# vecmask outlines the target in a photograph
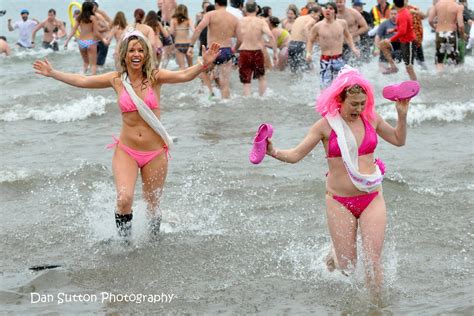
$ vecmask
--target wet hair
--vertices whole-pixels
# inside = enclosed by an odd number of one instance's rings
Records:
[[[268,6],[264,6],[263,8],[262,6],[262,11],[261,16],[267,18],[265,17],[269,17],[271,16],[270,14],[270,10],[271,12],[272,8]]]
[[[181,4],[179,5],[178,5],[172,18],[176,18],[178,22],[178,24],[180,24],[184,22],[189,20],[188,12],[188,8],[185,5]]]
[[[333,2],[329,2],[325,4],[325,7],[328,8],[329,6],[333,8],[335,10],[335,14],[339,13],[338,12],[338,10],[336,4]]]
[[[316,109],[323,117],[328,114],[333,115],[341,108],[342,104],[348,95],[354,95],[360,93],[364,93],[367,97],[365,107],[362,114],[366,120],[373,121],[377,118],[376,117],[374,106],[374,95],[372,85],[362,76],[358,70],[347,66],[344,67],[330,86],[323,90],[317,100]]]
[[[257,4],[254,2],[247,2],[245,6],[245,11],[251,13],[253,13],[257,11]]]
[[[56,15],[56,10],[54,9],[50,9],[49,8],[48,13],[54,13],[52,14]]]
[[[144,51],[144,63],[142,67],[142,72],[143,80],[142,85],[149,81],[153,87],[156,83],[156,80],[154,76],[155,54],[152,54],[153,50],[148,40],[140,36],[133,35],[121,41],[119,53],[120,63],[122,70],[120,74],[127,73],[127,69],[126,60],[128,52],[129,43],[134,40],[138,41],[142,47]]]
[[[0,40],[5,40],[3,41],[7,42],[7,40],[5,36],[0,36]]]
[[[280,23],[280,21],[278,17],[273,16],[272,15],[269,19],[270,24],[274,27],[277,27]]]
[[[149,26],[156,32],[159,26],[159,22],[157,13],[155,11],[151,10],[147,13],[147,14],[143,23]]]
[[[214,0],[216,1],[214,2],[220,6],[227,6],[228,2],[227,0]]]
[[[127,24],[126,18],[124,12],[120,11],[118,11],[115,16],[111,24],[113,26],[119,26],[122,30],[126,28]]]
[[[206,13],[212,11],[216,10],[215,9],[215,5],[209,4],[211,5],[207,6],[205,11]]]
[[[236,8],[240,8],[242,5],[243,7],[244,1],[245,0],[230,0],[230,3],[232,7]]]
[[[82,5],[81,12],[77,18],[77,22],[79,23],[83,22],[84,23],[92,23],[91,16],[93,16],[94,15],[93,10],[93,4],[90,2],[84,2]]]
[[[143,9],[139,8],[137,8],[134,12],[134,16],[136,24],[137,23],[142,23],[143,19],[144,19],[145,13]]]
[[[395,0],[393,1],[394,5],[398,8],[400,8],[404,7],[405,3],[405,0]]]

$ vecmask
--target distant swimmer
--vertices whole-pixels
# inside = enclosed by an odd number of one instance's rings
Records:
[[[9,56],[11,55],[11,51],[10,47],[7,42],[7,40],[5,36],[0,36],[0,55],[3,54],[7,55],[5,56]]]
[[[273,67],[281,71],[285,70],[288,62],[288,47],[290,39],[290,33],[285,29],[279,26],[280,22],[279,18],[274,16],[269,16],[269,25],[273,35],[275,37],[278,50],[278,55],[277,62]]]
[[[112,21],[105,11],[100,9],[97,1],[92,1],[94,15],[96,16],[97,20],[98,31],[101,35],[97,43],[97,60],[96,62],[97,66],[104,66],[108,52],[108,46],[104,41],[100,39],[101,38],[105,39],[110,31],[110,25]]]
[[[361,39],[361,35],[365,34],[369,31],[369,27],[366,21],[360,12],[353,8],[346,7],[346,0],[337,0],[335,1],[337,8],[337,19],[342,19],[346,21],[353,40],[354,44],[358,49],[362,49]],[[352,50],[345,42],[343,49],[343,58],[346,63],[355,65],[359,65],[361,61],[360,56],[356,56],[352,55]]]
[[[4,16],[5,15],[7,11],[5,10],[1,10],[0,13],[0,17]]]
[[[435,41],[436,51],[435,60],[437,71],[441,73],[444,69],[445,59],[448,64],[457,65],[460,61],[460,53],[458,47],[458,35],[462,38],[466,38],[464,27],[463,12],[464,7],[456,2],[455,0],[439,0],[430,11],[429,16],[429,23],[436,31],[436,37]]]
[[[124,12],[118,11],[115,16],[111,24],[110,23],[111,30],[106,40],[105,45],[109,46],[112,39],[115,39],[116,43],[114,54],[113,53],[114,59],[115,67],[117,71],[121,70],[119,51],[121,45],[121,41],[123,34],[126,29],[128,25]]]
[[[191,45],[188,50],[189,54],[193,52],[193,47],[201,32],[208,26],[208,42],[216,42],[221,46],[218,58],[214,61],[219,80],[219,87],[222,99],[230,99],[230,77],[232,70],[232,59],[233,55],[232,48],[232,38],[236,37],[238,24],[238,18],[237,18],[226,10],[227,4],[227,0],[215,0],[216,5],[215,6],[216,10],[206,13],[201,21],[196,28],[190,41]]]
[[[240,80],[243,85],[243,96],[250,96],[251,92],[251,78],[259,80],[259,96],[265,95],[266,86],[264,55],[263,50],[266,50],[264,42],[264,35],[268,36],[273,52],[273,57],[275,65],[277,60],[277,52],[276,41],[270,29],[266,20],[256,16],[257,6],[256,2],[250,3],[248,1],[245,7],[247,15],[239,21],[239,26],[237,30],[237,42],[234,51],[240,50],[238,65],[239,67],[239,76]]]
[[[309,70],[310,65],[305,58],[306,48],[309,33],[313,25],[319,21],[321,17],[321,8],[318,6],[313,6],[308,10],[308,14],[297,18],[293,24],[288,46],[288,64],[292,73],[297,73]]]
[[[84,2],[82,5],[82,9],[80,14],[77,18],[74,27],[65,42],[64,47],[67,48],[69,41],[75,34],[78,28],[80,31],[80,35],[77,41],[80,53],[83,60],[83,70],[84,74],[87,72],[90,66],[92,76],[96,74],[97,66],[97,44],[99,39],[105,41],[100,32],[99,31],[98,20],[93,11],[93,4],[90,2]]]
[[[312,60],[312,51],[314,43],[318,43],[321,49],[320,64],[320,87],[324,88],[328,87],[339,72],[345,66],[345,61],[343,58],[343,46],[344,40],[357,57],[360,56],[360,51],[355,47],[346,21],[342,19],[336,19],[336,15],[338,9],[335,3],[329,2],[324,10],[324,19],[312,27],[308,37],[306,59],[309,64]]]
[[[31,42],[33,47],[35,42],[36,33],[41,29],[43,30],[42,48],[47,49],[52,49],[54,52],[59,50],[58,38],[59,40],[59,31],[62,34],[66,34],[64,23],[60,20],[56,18],[56,12],[53,8],[48,11],[48,18],[44,21],[38,24],[33,31],[32,36]]]
[[[310,153],[322,141],[329,170],[326,181],[326,216],[332,243],[332,248],[325,262],[330,272],[337,269],[346,275],[356,269],[358,255],[357,244],[357,233],[359,229],[362,242],[364,265],[366,273],[366,282],[371,294],[377,299],[381,293],[383,281],[382,252],[387,221],[385,201],[383,195],[382,183],[385,169],[384,164],[378,159],[374,159],[374,152],[377,146],[379,136],[392,145],[401,146],[405,144],[407,132],[407,117],[409,98],[395,102],[398,115],[396,127],[389,125],[375,110],[373,87],[356,69],[350,68],[343,70],[327,89],[317,98],[316,110],[323,116],[309,130],[306,136],[296,147],[289,149],[277,149],[269,139],[267,154],[278,160],[289,163],[297,163]]]
[[[21,48],[30,48],[34,46],[31,40],[33,31],[36,26],[39,22],[38,20],[34,19],[29,19],[29,11],[26,9],[22,9],[20,12],[21,16],[21,20],[15,22],[12,26],[11,19],[8,19],[8,27],[9,31],[13,31],[18,28],[19,32],[19,38],[15,45]]]
[[[143,196],[146,202],[149,221],[150,235],[155,236],[160,231],[161,215],[159,205],[168,169],[168,151],[173,142],[159,120],[160,114],[160,92],[163,84],[188,82],[192,80],[212,65],[218,54],[219,46],[216,42],[203,54],[203,59],[196,65],[180,71],[156,70],[152,60],[154,52],[148,39],[140,32],[132,28],[124,33],[119,52],[120,64],[124,66],[121,71],[114,71],[99,75],[88,76],[58,71],[54,69],[48,60],[36,60],[33,66],[36,73],[68,84],[75,87],[92,89],[105,88],[113,88],[118,96],[118,104],[121,114],[123,127],[119,137],[108,147],[115,148],[112,161],[112,167],[117,195],[115,218],[119,236],[128,240],[131,235],[133,213],[132,209],[137,178],[140,170]]]
[[[396,28],[396,32],[391,38],[380,41],[379,46],[381,51],[389,64],[389,68],[382,74],[389,74],[399,72],[392,56],[392,52],[393,48],[391,43],[399,41],[402,60],[404,61],[410,80],[415,80],[417,79],[413,65],[416,51],[416,35],[414,31],[413,18],[406,5],[406,0],[394,0],[394,4],[397,10]]]
[[[176,8],[171,20],[170,33],[174,38],[175,47],[176,61],[180,69],[185,69],[193,64],[193,59],[192,54],[188,53],[188,48],[191,47],[190,39],[194,31],[194,26],[193,22],[190,18],[188,13],[188,9],[185,5],[181,4]]]

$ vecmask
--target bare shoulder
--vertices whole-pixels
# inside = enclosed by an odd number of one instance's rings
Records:
[[[324,118],[322,118],[315,122],[311,128],[311,132],[315,134],[315,135],[319,135],[322,138],[326,138],[329,134],[331,130],[331,128],[326,118],[322,117]]]

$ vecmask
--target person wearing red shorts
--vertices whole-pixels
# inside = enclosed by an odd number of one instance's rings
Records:
[[[259,80],[259,93],[261,96],[265,93],[266,87],[265,70],[264,55],[262,51],[265,47],[263,35],[266,34],[270,40],[273,51],[273,60],[275,64],[278,57],[277,48],[275,39],[265,19],[262,19],[256,16],[257,6],[255,2],[246,4],[246,8],[247,16],[240,21],[237,30],[238,39],[234,50],[240,48],[240,53],[238,65],[240,81],[244,84],[243,95],[248,97],[251,93],[251,83],[252,77]]]

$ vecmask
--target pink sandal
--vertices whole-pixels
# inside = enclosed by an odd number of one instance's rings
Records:
[[[273,133],[273,128],[271,124],[265,123],[261,124],[258,130],[254,139],[252,150],[250,151],[249,158],[250,162],[254,164],[259,164],[264,158],[266,154],[267,146],[267,139],[271,138]]]
[[[405,81],[398,84],[389,85],[384,87],[382,93],[384,98],[392,101],[396,101],[410,99],[417,95],[420,90],[420,86],[418,82],[409,80],[411,81]]]

